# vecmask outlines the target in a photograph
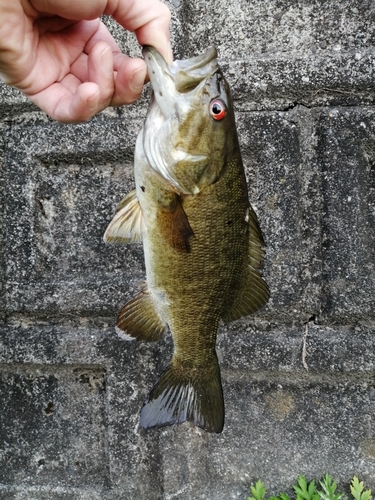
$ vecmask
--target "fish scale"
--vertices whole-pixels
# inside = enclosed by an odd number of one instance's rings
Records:
[[[229,87],[217,63],[216,49],[210,48],[205,54],[189,60],[175,61],[170,68],[155,48],[146,47],[144,54],[154,92],[144,126],[137,139],[135,154],[135,173],[136,189],[121,202],[104,236],[105,242],[124,242],[143,241],[146,271],[146,286],[123,307],[117,319],[116,328],[121,337],[129,340],[158,341],[169,328],[173,338],[174,348],[172,359],[152,389],[141,411],[141,425],[146,428],[190,422],[210,432],[221,432],[224,424],[224,404],[219,365],[215,349],[219,320],[230,321],[255,312],[267,302],[269,295],[268,288],[261,275],[264,242],[255,213],[249,203],[246,181],[239,147]]]

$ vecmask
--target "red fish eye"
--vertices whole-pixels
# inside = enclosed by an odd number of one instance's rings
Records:
[[[214,99],[210,104],[210,112],[212,117],[216,120],[221,120],[226,116],[227,112],[226,106],[225,106],[224,102],[219,99]]]

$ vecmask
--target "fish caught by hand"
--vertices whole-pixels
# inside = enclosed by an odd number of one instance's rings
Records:
[[[160,340],[169,328],[173,336],[174,348],[172,359],[154,386],[141,411],[141,425],[146,428],[177,424],[188,421],[210,432],[221,432],[224,424],[224,405],[219,366],[215,348],[219,320],[227,322],[255,312],[267,302],[269,295],[268,288],[261,275],[264,243],[255,213],[249,203],[245,176],[238,141],[229,87],[217,63],[216,48],[211,48],[198,57],[175,61],[171,67],[153,47],[145,47],[143,51],[153,91],[153,95],[144,126],[137,139],[135,151],[135,189],[122,200],[104,236],[106,242],[143,242],[147,281],[144,288],[120,310],[116,326],[118,334],[127,340],[154,341]]]

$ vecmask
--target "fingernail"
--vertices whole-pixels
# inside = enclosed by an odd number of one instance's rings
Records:
[[[101,54],[101,66],[103,71],[107,74],[112,75],[113,73],[113,59],[112,52],[110,47],[107,47]]]
[[[131,77],[130,84],[131,89],[137,92],[141,91],[143,87],[145,80],[147,72],[147,68],[146,70],[145,66],[134,71]]]

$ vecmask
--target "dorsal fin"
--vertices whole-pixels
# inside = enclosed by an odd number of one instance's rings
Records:
[[[133,190],[125,196],[116,209],[114,217],[107,228],[103,238],[106,243],[124,243],[122,244],[137,242],[141,242],[143,238],[143,234],[145,230],[143,216],[141,208],[136,194],[136,190]]]

